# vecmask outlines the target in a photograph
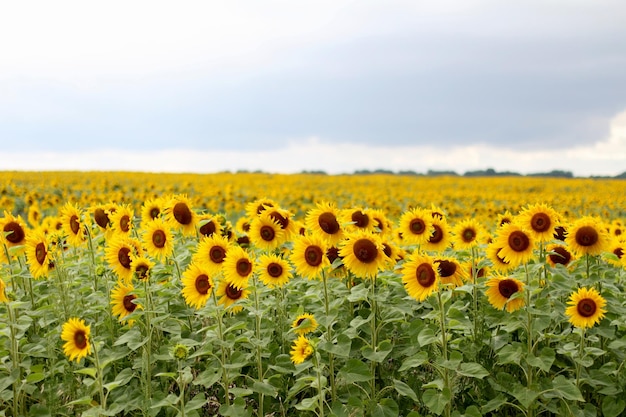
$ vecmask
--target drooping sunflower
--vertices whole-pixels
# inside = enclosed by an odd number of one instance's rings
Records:
[[[132,231],[133,227],[134,212],[129,205],[121,204],[122,205],[117,205],[116,209],[111,213],[110,218],[112,228],[115,233],[124,234],[128,235]]]
[[[259,257],[256,263],[256,270],[261,281],[270,288],[281,287],[288,283],[292,277],[291,268],[288,262],[280,256],[275,254],[264,254]]]
[[[117,317],[119,321],[123,323],[127,321],[126,317],[133,313],[137,308],[141,308],[140,304],[134,303],[137,297],[134,293],[133,295],[134,287],[131,283],[127,284],[119,280],[115,287],[111,291],[111,299],[112,313]],[[130,320],[128,323],[132,326],[134,320]]]
[[[338,244],[342,239],[344,235],[344,231],[340,224],[340,212],[332,202],[323,201],[316,204],[316,208],[309,210],[306,215],[305,220],[306,226],[311,233],[319,235],[331,246]]]
[[[162,217],[164,210],[164,201],[162,198],[146,199],[141,208],[141,223],[144,224],[149,222],[157,218]]]
[[[253,219],[250,224],[248,236],[252,244],[261,250],[270,251],[281,245],[285,240],[285,232],[281,227],[279,223],[271,217],[269,211],[264,211]]]
[[[362,278],[375,278],[378,272],[386,266],[387,258],[383,251],[382,241],[379,236],[370,232],[364,230],[347,234],[346,237],[340,245],[339,255],[343,258],[343,262],[347,269],[357,277]]]
[[[198,216],[198,221],[197,221],[199,236],[210,237],[214,235],[221,235],[222,231],[222,226],[218,219],[218,216],[213,215],[209,214],[202,214]]]
[[[561,244],[549,244],[546,248],[546,260],[548,264],[555,268],[559,264],[566,266],[570,265],[577,257],[577,256],[570,252],[566,246]]]
[[[195,252],[192,257],[192,261],[204,263],[211,275],[215,275],[221,271],[222,271],[225,258],[231,246],[227,238],[219,235],[214,235],[207,238],[203,238],[199,243]]]
[[[243,306],[235,304],[239,301],[247,299],[249,295],[249,290],[246,288],[239,289],[231,282],[227,279],[224,279],[219,282],[216,292],[216,296],[218,297],[218,305],[222,305],[225,309],[229,309],[231,313],[235,314],[239,312],[243,309]]]
[[[568,233],[565,242],[572,251],[578,255],[597,255],[606,250],[609,243],[608,234],[599,219],[589,216],[585,216],[574,221],[568,229]]]
[[[175,230],[181,230],[184,235],[193,236],[196,232],[196,224],[197,216],[192,207],[191,200],[186,195],[182,195],[175,195],[170,198],[166,205],[165,212],[166,219]]]
[[[486,285],[488,287],[485,293],[488,298],[489,303],[495,308],[501,310],[505,308],[510,313],[520,309],[524,306],[525,302],[523,297],[519,296],[512,298],[514,294],[523,292],[524,288],[524,283],[517,279],[503,276],[496,276],[487,280]]]
[[[502,273],[506,273],[510,271],[516,267],[516,265],[511,263],[503,258],[500,254],[501,249],[502,251],[502,246],[495,242],[491,242],[487,247],[485,253],[486,258],[491,261],[491,266],[494,270]]]
[[[569,318],[569,322],[574,326],[580,328],[590,328],[599,323],[607,311],[603,308],[606,306],[606,301],[598,292],[595,288],[587,288],[583,287],[571,294],[565,313]]]
[[[10,248],[24,245],[26,241],[27,230],[26,225],[21,217],[22,216],[13,216],[12,214],[5,210],[3,219],[0,219],[0,226],[2,229],[2,234],[0,238],[5,245]],[[23,250],[17,251],[22,254]]]
[[[296,334],[300,335],[304,335],[315,331],[318,327],[318,323],[315,318],[313,314],[307,313],[299,314],[296,319],[292,323],[292,328]]]
[[[173,253],[174,243],[174,239],[169,224],[159,217],[143,225],[142,240],[147,253],[150,256],[157,259],[162,260],[169,256]]]
[[[43,277],[47,276],[52,262],[52,258],[49,251],[50,245],[48,238],[41,229],[34,229],[26,239],[25,252],[29,266],[29,270],[33,278],[37,279]]]
[[[85,226],[82,217],[82,212],[77,205],[67,202],[61,210],[60,219],[61,217],[63,231],[69,244],[76,247],[81,246],[86,241]]]
[[[5,302],[5,303],[9,301],[6,295],[6,285],[4,281],[0,278],[0,302]]]
[[[472,218],[468,219],[465,219],[455,224],[452,230],[452,241],[455,249],[462,250],[467,250],[480,244],[485,233],[484,227],[479,222]]]
[[[131,268],[133,276],[140,281],[144,281],[149,279],[153,268],[154,264],[151,260],[144,256],[131,256]]]
[[[133,275],[133,271],[131,267],[131,261],[133,256],[140,256],[137,250],[140,245],[138,242],[133,242],[134,239],[122,234],[114,235],[105,247],[105,258],[108,264],[121,280],[128,283],[132,280]]]
[[[514,221],[518,222],[519,225],[530,233],[536,241],[543,242],[553,239],[553,237],[559,216],[556,211],[545,203],[541,203],[539,204],[529,205],[521,211]]]
[[[249,253],[244,249],[238,246],[233,246],[228,251],[224,259],[222,272],[225,278],[234,286],[239,289],[247,288],[249,279],[252,275],[254,271],[254,262]]]
[[[516,267],[529,261],[533,256],[533,252],[535,244],[534,239],[530,233],[515,223],[508,223],[501,227],[497,238],[495,244],[503,248],[498,252],[498,256],[502,258],[514,267]]]
[[[290,353],[291,358],[292,362],[296,365],[303,363],[313,352],[313,348],[309,340],[304,336],[299,336],[293,344]]]
[[[77,361],[91,353],[90,336],[90,326],[85,324],[84,319],[71,318],[62,325],[61,339],[65,342],[63,346],[64,353],[70,361],[75,360]]]
[[[418,208],[413,208],[403,213],[400,218],[399,223],[399,232],[401,233],[403,241],[409,244],[414,244],[421,245],[427,242],[431,235],[432,231],[432,216],[426,210]]]
[[[407,259],[402,268],[402,281],[408,294],[416,300],[421,302],[438,289],[440,278],[438,269],[434,264],[433,258],[428,255],[415,252]]]
[[[296,273],[301,276],[310,279],[314,279],[318,278],[324,269],[331,264],[326,256],[327,245],[324,240],[320,237],[316,235],[306,235],[304,236],[299,236],[294,239],[293,248],[290,255],[290,261],[295,267]]]
[[[429,237],[423,245],[423,249],[430,251],[442,252],[449,247],[450,243],[450,236],[449,227],[447,222],[445,218],[433,217],[431,225],[431,233]]]
[[[451,257],[447,257],[437,256],[433,261],[438,270],[440,278],[440,283],[444,285],[451,285],[454,287],[462,286],[465,280],[467,280],[467,272],[457,260]]]
[[[191,262],[182,276],[182,294],[185,300],[186,304],[196,309],[200,309],[205,306],[211,295],[214,285],[213,279],[207,270],[201,265]]]

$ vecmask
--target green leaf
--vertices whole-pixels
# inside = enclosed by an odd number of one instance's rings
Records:
[[[254,382],[251,387],[253,391],[269,396],[275,398],[278,394],[278,392],[276,388],[272,385],[268,383],[258,381],[254,381]]]
[[[176,379],[178,375],[177,374],[176,372],[161,372],[154,375],[156,377],[168,377],[174,379]]]
[[[430,328],[426,327],[419,333],[418,338],[418,342],[421,347],[426,346],[433,343],[437,343],[438,339],[435,335],[434,331]]]
[[[477,378],[481,379],[489,375],[489,372],[481,365],[477,363],[470,362],[468,363],[462,363],[457,371],[458,374],[468,377]]]
[[[384,360],[394,347],[389,340],[383,340],[378,346],[376,350],[374,350],[369,346],[365,346],[361,349],[363,357],[373,362],[380,363],[384,361]]]
[[[219,381],[222,375],[220,368],[208,368],[199,374],[192,383],[195,385],[201,385],[205,387],[205,388],[209,388]]]
[[[539,394],[539,392],[528,388],[517,383],[511,393],[525,409],[528,409],[533,402],[535,401]]]
[[[26,378],[26,382],[29,383],[36,383],[41,381],[45,378],[45,374],[37,372],[35,373],[30,373]]]
[[[552,383],[554,391],[559,394],[560,397],[567,400],[580,401],[584,401],[579,389],[572,380],[566,378],[562,375],[559,375],[553,379]]]
[[[395,389],[400,395],[408,397],[414,401],[415,403],[419,402],[417,395],[411,387],[405,383],[399,380],[393,379],[394,387]]]
[[[399,408],[397,404],[393,399],[389,398],[383,398],[379,403],[375,405],[372,411],[372,417],[397,417],[399,414]]]
[[[126,368],[119,372],[114,381],[103,385],[107,391],[111,391],[116,388],[126,385],[134,376],[134,374],[131,368]]]
[[[207,402],[204,393],[200,393],[196,395],[193,398],[185,404],[185,412],[188,413],[191,411],[198,409],[204,406]]]
[[[398,370],[399,372],[403,372],[409,369],[418,367],[422,365],[428,361],[428,353],[425,351],[421,351],[416,354],[405,359],[402,364]]]
[[[318,399],[319,398],[316,397],[312,398],[307,398],[303,399],[300,403],[296,404],[295,408],[298,410],[303,411],[313,411],[317,409],[318,403]]]
[[[240,417],[247,416],[251,415],[251,411],[246,409],[246,404],[245,399],[241,397],[238,397],[234,399],[234,401],[230,406],[223,404],[219,409],[219,414],[226,417]]]
[[[248,396],[253,394],[253,392],[250,388],[246,388],[232,387],[234,388],[230,388],[229,392],[233,394],[234,396],[239,397],[243,397]]]
[[[519,343],[514,345],[509,344],[504,346],[497,352],[498,360],[498,364],[504,364],[513,363],[519,365],[522,354],[522,347]]]
[[[51,414],[50,410],[46,407],[42,405],[38,404],[33,404],[30,408],[28,412],[28,415],[34,417],[47,417],[51,416]]]
[[[616,417],[623,414],[622,413],[626,407],[626,404],[624,400],[611,397],[604,397],[602,404],[602,413],[604,417]]]
[[[498,395],[482,406],[481,411],[482,414],[486,414],[490,412],[498,409],[507,402],[507,398],[503,395],[502,394],[498,394]]]
[[[351,384],[355,382],[370,381],[372,377],[369,366],[357,359],[352,358],[348,360],[343,368],[338,372],[338,376],[344,379],[347,384]]]
[[[344,334],[340,334],[337,338],[337,343],[335,344],[325,340],[320,342],[318,345],[318,348],[323,351],[329,352],[338,357],[349,357],[351,349],[352,339]]]
[[[93,378],[95,378],[97,374],[97,372],[96,368],[90,367],[89,368],[85,368],[74,371],[75,373],[80,374],[88,375],[92,377]]]
[[[549,372],[555,360],[556,355],[554,349],[553,349],[547,347],[541,350],[540,356],[529,355],[526,358],[527,363],[532,366],[540,369],[545,372]]]
[[[471,405],[465,410],[465,414],[464,412],[463,417],[482,417],[482,414],[480,410],[475,405]]]
[[[449,388],[442,391],[432,389],[428,389],[422,393],[422,400],[428,409],[432,411],[435,415],[441,415],[446,405],[450,402],[451,396]]]

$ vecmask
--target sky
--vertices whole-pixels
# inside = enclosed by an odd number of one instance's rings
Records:
[[[555,170],[571,171],[576,176],[616,175],[626,171],[626,4],[623,0],[427,1],[420,0],[216,1],[124,1],[95,2],[59,1],[0,2],[0,170],[112,170],[162,172],[214,172],[243,170],[288,173],[317,169],[332,174],[378,169],[419,172],[452,170],[459,173],[490,168],[527,174]]]

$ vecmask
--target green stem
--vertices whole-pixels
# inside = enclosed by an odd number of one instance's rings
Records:
[[[322,272],[322,277],[324,292],[325,311],[327,324],[327,340],[331,345],[333,342],[333,336],[332,332],[334,323],[328,323],[329,317],[329,301],[327,279],[326,273]],[[329,352],[328,354],[329,366],[329,371],[331,391],[331,404],[334,404],[336,397],[335,379],[334,370],[334,357],[333,353]]]
[[[580,379],[582,367],[581,362],[583,358],[584,354],[585,346],[585,329],[581,327],[581,337],[578,356],[578,360],[576,363],[576,386],[580,388]]]
[[[377,312],[376,289],[376,279],[375,277],[370,281],[372,282],[371,287],[372,292],[371,297],[371,314],[372,318],[370,322],[371,324],[371,347],[374,352],[377,348],[377,329],[376,316]],[[371,372],[372,376],[371,385],[371,400],[375,400],[377,396],[376,387],[376,373],[377,365],[375,361],[371,361]]]
[[[472,290],[473,294],[473,314],[474,336],[474,340],[475,344],[478,344],[478,333],[479,335],[478,326],[478,300],[477,277],[478,273],[477,269],[476,260],[476,250],[475,246],[472,246],[471,251],[472,260],[471,265],[472,282],[473,286]]]
[[[441,337],[442,355],[444,361],[448,361],[448,346],[446,324],[446,320],[445,307],[441,296],[441,292],[439,289],[437,292],[437,298],[439,306],[440,314],[440,327]],[[449,376],[448,369],[446,366],[443,370],[444,384],[444,389],[448,389],[451,393],[450,381]],[[445,415],[448,417],[451,415],[451,403],[447,401],[445,408]]]
[[[257,343],[256,344],[257,369],[258,371],[258,381],[263,384],[263,365],[262,360],[261,337],[261,315],[260,310],[258,280],[256,274],[253,274],[254,297],[255,307],[255,330]],[[259,392],[259,406],[258,415],[263,417],[264,409],[264,394]]]
[[[180,392],[180,410],[182,417],[185,417],[185,385],[186,385],[183,379],[182,365],[182,361],[178,359],[178,381]]]
[[[152,301],[150,291],[150,283],[147,278],[144,282],[144,288],[146,300],[145,323],[147,342],[144,346],[145,359],[144,364],[145,387],[144,392],[146,405],[149,404],[152,396],[151,389],[151,361],[152,339],[152,327],[151,323],[152,307]]]
[[[92,342],[92,346],[94,353],[94,358],[96,367],[98,388],[99,390],[100,403],[102,411],[106,411],[106,397],[104,392],[103,375],[103,369],[101,366],[99,359],[98,350],[95,342]]]
[[[19,386],[22,379],[19,355],[19,345],[16,333],[17,318],[10,304],[6,302],[7,312],[9,319],[11,346],[11,351],[10,351],[12,366],[11,374],[17,370],[17,378],[13,383],[13,415],[20,415],[21,408],[20,403],[21,398]]]
[[[215,303],[218,326],[218,335],[220,339],[221,345],[221,354],[222,376],[222,381],[224,388],[226,405],[230,407],[229,388],[229,379],[228,372],[225,366],[227,359],[227,353],[224,339],[222,318],[223,310],[218,307],[216,299],[215,292],[213,290],[213,296]]]
[[[322,371],[319,364],[318,356],[318,352],[316,350],[313,355],[313,360],[317,375],[318,394],[319,408],[319,416],[324,417],[325,413],[324,412],[324,397],[323,388],[321,384],[321,375]]]
[[[528,270],[528,264],[524,262],[524,267],[526,282],[526,302],[527,324],[527,358],[530,358],[533,354],[533,319],[531,311],[531,295],[532,291],[530,285],[530,276]],[[528,365],[526,374],[527,378],[527,389],[532,390],[534,375],[533,367],[529,364]],[[530,417],[534,416],[534,408],[533,404],[530,404],[527,411],[527,416]]]

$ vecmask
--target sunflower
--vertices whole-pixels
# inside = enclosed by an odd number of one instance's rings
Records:
[[[435,267],[433,258],[427,255],[414,252],[403,265],[402,270],[402,281],[408,294],[413,298],[421,302],[438,289],[440,278],[438,268]]]
[[[495,308],[501,310],[505,308],[510,313],[520,309],[525,303],[523,297],[517,296],[511,298],[514,294],[523,292],[524,288],[524,284],[520,281],[516,279],[502,276],[498,276],[488,279],[485,285],[488,287],[485,293],[487,295],[489,303]]]
[[[549,244],[546,248],[546,260],[548,264],[554,267],[558,264],[565,266],[569,265],[577,258],[574,254],[569,251],[567,247],[561,244]]]
[[[267,210],[267,215],[278,224],[280,228],[284,231],[284,235],[283,239],[288,240],[293,236],[298,234],[298,230],[296,230],[296,223],[290,219],[292,215],[290,212],[279,207],[274,207]],[[263,214],[262,212],[259,216]]]
[[[423,246],[424,250],[441,252],[445,250],[450,244],[450,237],[449,228],[447,222],[444,218],[440,218],[436,216],[432,218],[431,229],[431,233],[429,237]]]
[[[614,255],[616,257],[610,256],[604,256],[605,260],[609,263],[613,265],[619,267],[623,267],[625,258],[624,256],[626,253],[626,243],[625,243],[617,238],[611,238],[607,249],[606,253]]]
[[[250,224],[248,236],[252,244],[256,247],[262,250],[270,251],[276,248],[285,241],[285,232],[281,227],[279,223],[271,217],[269,211],[264,211],[253,219]]]
[[[115,210],[115,211],[111,213],[110,218],[112,228],[116,233],[129,235],[133,227],[133,223],[134,213],[129,205],[118,205]]]
[[[61,217],[63,231],[67,237],[67,242],[71,245],[77,247],[83,244],[86,240],[85,231],[85,227],[82,220],[82,211],[75,205],[68,201],[61,210]]]
[[[303,363],[313,352],[313,348],[309,340],[304,336],[299,336],[297,340],[293,342],[292,348],[290,352],[292,362],[297,365]]]
[[[425,209],[414,208],[403,213],[400,218],[399,223],[399,232],[401,233],[403,241],[409,244],[414,244],[421,245],[427,242],[431,235],[432,230],[431,226],[432,222],[432,217]]]
[[[384,253],[382,243],[379,236],[364,230],[348,234],[342,243],[338,254],[343,258],[343,262],[347,269],[357,277],[362,278],[375,278],[379,270],[383,268],[387,262],[387,258]]]
[[[301,336],[312,332],[316,330],[318,326],[318,323],[313,315],[309,313],[303,313],[298,316],[292,323],[292,328],[296,334]]]
[[[467,250],[479,245],[485,234],[485,231],[482,225],[474,219],[465,219],[455,224],[455,225],[452,229],[452,241],[455,249],[463,250]]]
[[[251,202],[246,205],[245,210],[247,217],[251,219],[262,213],[264,211],[270,208],[278,207],[278,204],[274,200],[267,198],[261,198]]]
[[[202,238],[195,252],[192,257],[192,262],[203,262],[212,276],[222,271],[224,261],[231,246],[227,238],[219,235],[212,235],[214,236]]]
[[[142,240],[148,254],[150,256],[157,259],[162,260],[169,256],[173,253],[174,244],[173,239],[173,235],[169,226],[162,218],[157,218],[143,225],[144,230],[142,236]]]
[[[574,326],[580,328],[591,328],[601,320],[606,312],[604,308],[606,305],[606,301],[598,292],[595,288],[587,288],[583,287],[571,294],[565,313],[569,318],[569,322]]]
[[[340,212],[333,203],[324,201],[316,204],[316,208],[308,211],[305,218],[305,222],[306,226],[311,233],[319,235],[331,246],[335,245],[342,240],[344,233],[339,222]]]
[[[392,268],[396,265],[397,261],[402,258],[402,249],[389,239],[382,239],[382,250],[386,258],[386,264],[388,268]]]
[[[292,277],[291,268],[288,262],[277,254],[265,254],[260,256],[256,263],[256,270],[261,281],[270,288],[281,287],[285,285]]]
[[[578,255],[598,255],[607,249],[609,242],[608,234],[599,219],[590,216],[586,216],[576,220],[570,225],[565,242],[572,251]]]
[[[544,203],[538,204],[530,205],[522,210],[515,220],[519,225],[530,233],[536,241],[545,242],[552,239],[554,234],[557,223],[559,217],[556,211]]]
[[[500,254],[502,247],[496,242],[491,242],[487,247],[485,253],[487,259],[491,261],[491,266],[494,270],[502,273],[506,273],[510,271],[517,266],[513,264],[503,258]]]
[[[144,256],[131,256],[131,268],[133,276],[141,281],[149,280],[151,272],[155,264],[149,259]]]
[[[5,210],[4,213],[4,218],[0,220],[0,225],[2,228],[2,234],[1,238],[3,243],[7,245],[9,248],[14,247],[18,247],[24,245],[26,241],[26,226],[21,216],[14,216]],[[18,251],[19,253],[23,252],[23,249]]]
[[[512,222],[514,217],[510,211],[506,209],[505,213],[501,213],[497,215],[497,227],[499,228],[503,226]]]
[[[193,210],[190,199],[185,195],[175,195],[170,198],[165,209],[166,218],[172,227],[172,228],[181,230],[184,235],[194,235],[196,231],[196,224],[197,216]]]
[[[467,280],[467,272],[457,260],[451,257],[436,257],[433,262],[438,270],[441,284],[446,285],[451,285],[454,287],[462,286],[465,280]]]
[[[5,303],[9,301],[6,295],[6,285],[4,281],[0,278],[0,302],[5,302]]]
[[[97,204],[89,209],[94,222],[98,227],[101,231],[108,232],[112,231],[110,216],[110,210],[111,208],[109,204]]]
[[[90,326],[85,325],[84,320],[76,318],[71,318],[62,325],[61,339],[65,342],[63,346],[64,353],[70,361],[72,360],[81,361],[79,360],[91,353],[90,336]]]
[[[218,305],[222,305],[226,309],[230,309],[231,313],[235,314],[239,312],[244,308],[240,305],[233,305],[239,301],[247,299],[249,295],[249,290],[246,288],[239,289],[231,282],[227,279],[225,279],[220,281],[215,295],[218,297]]]
[[[239,289],[246,288],[248,287],[248,279],[251,277],[254,270],[254,264],[249,253],[244,249],[238,246],[233,246],[227,253],[223,263],[223,275],[232,285]]]
[[[235,230],[238,234],[243,235],[247,234],[249,232],[250,228],[250,224],[251,222],[249,218],[245,216],[239,217],[235,224]]]
[[[29,266],[30,272],[33,278],[37,279],[48,275],[50,266],[53,261],[49,252],[50,244],[47,237],[42,230],[38,229],[32,231],[26,239],[25,251]]]
[[[527,262],[533,257],[534,243],[534,238],[527,230],[514,223],[508,223],[501,227],[497,238],[495,244],[503,248],[496,254],[514,267]]]
[[[375,224],[370,215],[370,210],[360,207],[355,207],[341,210],[340,216],[345,227],[346,231],[354,232],[357,231],[366,231],[370,232],[374,231]]]
[[[205,268],[201,265],[191,262],[183,274],[182,279],[182,294],[185,300],[186,304],[197,309],[201,309],[207,302],[212,292],[214,284],[213,279]]]
[[[296,272],[298,275],[312,279],[318,278],[321,273],[330,263],[326,255],[327,245],[321,237],[314,235],[299,236],[294,239],[293,248],[290,255],[291,262],[295,267]]]
[[[164,209],[164,201],[162,198],[146,199],[141,208],[141,224],[147,223],[153,220],[162,216]]]
[[[562,224],[555,226],[555,230],[553,236],[554,239],[562,241],[565,241],[567,235],[567,231],[566,227]]]
[[[30,205],[28,210],[27,217],[28,222],[31,227],[36,227],[40,225],[41,219],[41,210],[38,204],[36,203]]]
[[[111,303],[113,315],[117,316],[120,322],[124,323],[129,315],[134,312],[136,308],[141,308],[141,306],[133,301],[137,298],[133,293],[134,289],[133,284],[126,284],[119,280],[116,287],[111,290]],[[129,325],[133,325],[133,320],[129,320]]]
[[[139,256],[137,249],[139,246],[138,242],[134,242],[133,239],[123,235],[114,235],[105,248],[105,258],[109,265],[118,276],[122,280],[127,283],[131,281],[133,276],[133,271],[131,267],[131,261],[133,256]]]
[[[198,216],[198,221],[197,223],[200,236],[210,237],[215,234],[220,236],[222,232],[222,224],[218,221],[218,217],[213,215],[207,214],[202,214]]]

